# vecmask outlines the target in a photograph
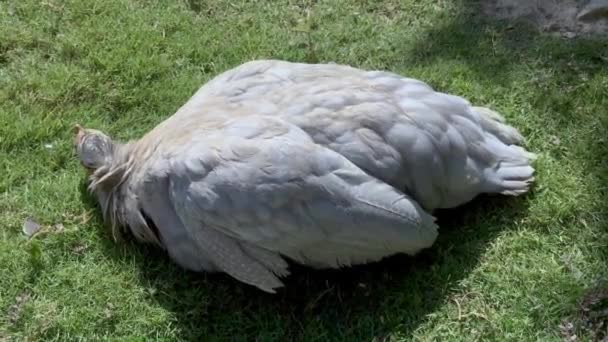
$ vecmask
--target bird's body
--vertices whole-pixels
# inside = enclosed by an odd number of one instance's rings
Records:
[[[514,194],[527,192],[534,171],[530,164],[531,155],[518,146],[523,139],[516,129],[505,124],[500,115],[486,108],[473,106],[463,98],[435,91],[429,86],[421,81],[382,71],[367,71],[342,65],[293,63],[273,60],[263,60],[246,63],[219,75],[203,86],[174,115],[178,122],[196,118],[228,118],[250,114],[275,116],[296,125],[310,135],[314,142],[342,154],[366,172],[408,193],[426,209],[449,208],[463,204],[482,193],[499,193]],[[214,110],[219,102],[223,105],[221,110]]]
[[[91,186],[103,208],[105,218],[114,226],[127,227],[138,240],[160,244],[179,265],[195,271],[223,271],[244,282],[270,292],[281,285],[279,277],[288,274],[285,257],[306,265],[320,268],[345,266],[375,261],[396,253],[415,254],[435,242],[437,229],[429,210],[459,205],[486,191],[516,195],[526,191],[532,179],[531,154],[515,145],[522,139],[516,130],[504,124],[501,118],[487,109],[472,107],[463,99],[435,92],[422,82],[383,72],[369,72],[344,66],[299,64],[276,61],[255,61],[226,72],[205,85],[176,113],[138,140],[123,144],[114,143],[100,132],[79,129],[76,141],[81,161],[91,172]]]

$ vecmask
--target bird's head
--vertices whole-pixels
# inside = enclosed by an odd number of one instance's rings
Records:
[[[134,197],[124,195],[122,185],[128,177],[132,169],[123,144],[113,141],[109,136],[98,130],[92,129],[86,129],[79,125],[75,125],[73,129],[73,143],[78,158],[81,164],[85,169],[88,176],[88,190],[94,194],[102,208],[104,220],[110,223],[114,238],[118,239],[119,227],[125,226],[130,217],[124,213],[138,212],[130,209],[124,199]],[[123,210],[126,205],[128,210]]]
[[[86,169],[88,174],[92,174],[97,170],[103,167],[108,167],[112,162],[115,147],[111,138],[107,135],[100,131],[92,129],[86,129],[76,123],[73,129],[74,138],[73,139],[74,146],[79,160],[82,166]]]

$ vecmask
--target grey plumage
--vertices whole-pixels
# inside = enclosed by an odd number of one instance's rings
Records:
[[[106,219],[115,229],[126,228],[140,241],[159,244],[181,266],[196,271],[221,271],[270,293],[282,285],[280,278],[289,274],[286,258],[317,268],[338,267],[375,261],[396,253],[414,254],[432,245],[437,235],[437,228],[430,213],[433,209],[459,205],[484,192],[518,195],[527,191],[535,170],[529,165],[533,155],[520,147],[521,135],[498,114],[486,108],[474,107],[461,98],[435,92],[422,82],[383,72],[369,72],[344,66],[299,64],[276,61],[258,61],[248,63],[220,75],[203,87],[177,112],[140,139],[123,144],[115,142],[101,132],[77,127],[75,141],[79,158],[90,174],[90,188],[98,197]]]
[[[524,139],[516,129],[506,124],[501,115],[487,108],[473,106],[464,98],[434,91],[427,83],[388,72],[363,70],[341,65],[292,63],[274,60],[251,61],[219,75],[203,86],[174,115],[179,118],[202,117],[233,117],[252,113],[279,117],[303,129],[314,141],[343,155],[368,173],[408,193],[427,210],[456,207],[469,201],[481,193],[499,193],[515,195],[527,192],[535,171],[529,164],[535,156],[521,148]],[[226,109],[221,111],[209,110],[218,102],[227,104]]]

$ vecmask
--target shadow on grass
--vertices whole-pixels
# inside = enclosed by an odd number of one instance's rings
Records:
[[[199,340],[213,337],[221,339],[326,340],[369,341],[395,331],[408,337],[448,298],[450,293],[476,266],[487,246],[502,232],[513,228],[516,222],[526,215],[527,202],[524,198],[482,197],[460,208],[439,213],[440,237],[434,246],[415,257],[395,256],[378,263],[336,271],[314,271],[294,265],[291,276],[285,279],[285,287],[275,295],[269,295],[222,274],[195,274],[184,271],[172,263],[161,250],[127,241],[135,259],[141,267],[141,283],[157,290],[150,298],[173,313],[175,326],[183,340]],[[468,65],[480,82],[489,82],[509,87],[511,69],[525,60],[538,60],[542,63],[564,66],[573,58],[587,59],[593,68],[603,61],[595,59],[592,43],[567,41],[556,38],[539,36],[530,28],[486,22],[468,9],[440,27],[429,31],[403,63],[415,62],[420,65],[430,65],[440,60],[460,60]],[[552,89],[545,99],[538,99],[534,105],[558,106],[575,109],[572,103]],[[108,254],[123,258],[121,250],[107,240]],[[541,40],[545,46],[552,46],[551,55],[534,46]],[[554,81],[568,83],[567,75],[556,74]],[[572,118],[555,117],[554,120],[571,124]],[[550,104],[551,98],[558,103]]]
[[[223,274],[198,274],[185,271],[176,265],[158,248],[138,244],[128,238],[118,244],[113,243],[109,232],[100,230],[104,236],[106,254],[116,258],[125,258],[138,264],[142,287],[156,289],[150,299],[174,314],[174,323],[183,340],[205,340],[209,338],[250,340],[255,338],[292,341],[317,339],[366,340],[381,338],[397,329],[403,334],[409,335],[440,305],[445,301],[450,292],[477,264],[486,247],[498,234],[513,227],[513,223],[525,216],[527,201],[523,198],[512,198],[483,196],[460,208],[436,213],[442,233],[434,246],[415,257],[400,255],[388,258],[381,262],[339,270],[315,271],[292,263],[292,274],[284,279],[285,287],[272,296]],[[87,207],[96,207],[95,201],[83,185],[80,191]],[[96,210],[97,220],[101,223],[101,212]]]
[[[273,295],[267,294],[223,274],[196,273],[185,271],[171,261],[163,251],[155,247],[138,244],[129,238],[121,242],[128,248],[112,242],[109,231],[103,232],[107,254],[117,258],[127,258],[139,264],[142,286],[156,289],[151,299],[174,314],[176,326],[183,340],[231,339],[314,340],[371,340],[381,338],[396,329],[407,335],[414,331],[437,306],[442,304],[450,292],[476,265],[487,244],[503,231],[512,228],[513,223],[525,215],[527,202],[522,198],[511,198],[483,196],[460,208],[436,213],[442,233],[434,246],[414,257],[397,255],[376,263],[339,270],[312,270],[292,263],[290,269],[293,274],[283,279],[286,286]],[[96,206],[84,187],[82,193],[88,206]]]

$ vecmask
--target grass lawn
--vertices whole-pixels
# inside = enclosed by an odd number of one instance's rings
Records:
[[[608,39],[568,39],[541,34],[534,27],[482,17],[476,3],[426,0],[310,0],[210,0],[168,1],[118,0],[88,1],[76,0],[0,1],[0,341],[100,339],[315,341],[382,341],[435,340],[559,341],[563,334],[576,334],[581,340],[591,340],[594,330],[585,326],[593,323],[580,307],[608,308],[607,302],[594,303],[591,290],[608,278]],[[271,296],[223,275],[188,274],[170,262],[161,251],[127,241],[113,243],[90,196],[84,190],[84,175],[72,152],[70,128],[76,123],[104,130],[121,139],[137,138],[175,111],[208,79],[229,68],[256,58],[345,63],[364,68],[389,70],[424,80],[439,90],[464,96],[476,104],[489,106],[500,112],[527,137],[529,149],[539,154],[536,185],[529,195],[519,199],[481,198],[462,208],[440,213],[441,235],[435,246],[414,258],[398,256],[376,264],[342,271],[312,271],[296,266],[283,291]],[[47,231],[29,240],[20,231],[25,218],[32,217]]]

